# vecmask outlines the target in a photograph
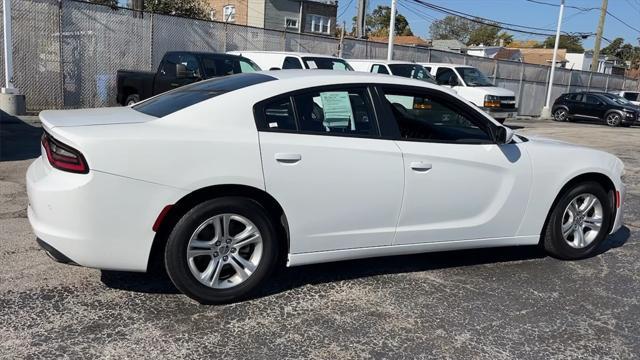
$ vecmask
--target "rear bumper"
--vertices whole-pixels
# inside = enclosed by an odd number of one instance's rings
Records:
[[[168,204],[174,203],[186,193],[182,190],[91,170],[88,174],[73,174],[54,169],[41,157],[33,162],[27,172],[26,180],[29,199],[28,218],[40,245],[57,261],[102,269],[134,271],[146,271],[150,250],[155,234],[152,227],[160,211]]]

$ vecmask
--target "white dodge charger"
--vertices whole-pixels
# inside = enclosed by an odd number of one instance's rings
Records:
[[[129,107],[42,112],[42,155],[27,170],[28,216],[39,244],[57,261],[102,269],[144,271],[161,262],[178,290],[203,303],[223,303],[245,298],[259,288],[279,262],[290,266],[368,257],[471,248],[541,244],[553,257],[575,259],[592,255],[600,242],[622,226],[623,162],[608,153],[555,141],[529,139],[512,133],[473,105],[448,90],[422,81],[382,75],[294,70],[233,75],[185,86]]]

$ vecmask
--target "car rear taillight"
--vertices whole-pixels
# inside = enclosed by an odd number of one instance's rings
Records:
[[[53,167],[63,171],[85,174],[89,172],[89,168],[83,155],[79,151],[52,138],[49,134],[45,132],[42,137],[42,144],[45,150],[49,162]]]

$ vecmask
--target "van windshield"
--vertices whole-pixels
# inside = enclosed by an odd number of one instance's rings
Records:
[[[475,68],[469,67],[459,67],[455,68],[463,79],[467,86],[474,87],[478,86],[476,87],[494,86],[492,82],[481,72]]]
[[[390,64],[388,65],[393,75],[421,80],[433,83],[436,83],[435,79],[431,75],[423,66],[416,64]]]
[[[345,61],[341,59],[326,57],[302,57],[303,62],[305,63],[305,67],[309,69],[319,69],[332,70],[353,71],[353,68]]]

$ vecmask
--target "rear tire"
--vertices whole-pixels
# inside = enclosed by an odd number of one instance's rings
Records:
[[[564,192],[552,210],[543,235],[543,244],[546,251],[556,258],[570,260],[579,259],[591,256],[603,240],[608,236],[613,214],[610,198],[600,184],[591,181],[578,184]]]
[[[206,201],[196,206],[182,217],[171,232],[165,250],[165,262],[168,275],[176,287],[187,296],[203,304],[221,304],[245,299],[253,294],[272,272],[277,263],[280,248],[274,228],[264,208],[252,200],[240,197],[225,197]]]
[[[558,108],[560,109],[556,109],[553,114],[553,119],[556,121],[561,122],[568,121],[568,114],[567,110],[563,108]]]
[[[125,101],[125,106],[129,106],[134,104],[140,101],[140,96],[137,94],[132,94],[128,96],[127,97]]]

